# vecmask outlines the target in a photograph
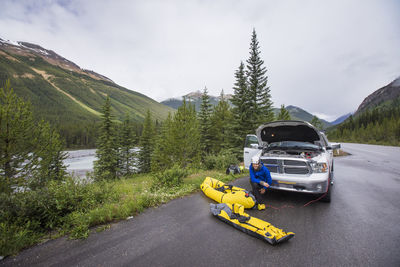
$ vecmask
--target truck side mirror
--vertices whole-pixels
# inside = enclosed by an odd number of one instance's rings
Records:
[[[341,144],[339,143],[335,143],[331,144],[332,148],[335,149],[340,149],[341,148]]]

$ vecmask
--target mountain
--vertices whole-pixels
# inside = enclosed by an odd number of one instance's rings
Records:
[[[400,146],[400,78],[397,79],[367,96],[359,106],[355,114],[344,121],[343,122],[328,129],[328,138],[335,141],[357,143],[374,144],[383,145]]]
[[[285,107],[289,112],[291,116],[292,119],[297,120],[301,120],[311,122],[314,115],[298,107],[292,105],[288,105],[290,106]],[[320,120],[324,128],[330,127],[331,125],[328,121],[321,119]],[[280,113],[279,112],[279,109],[275,109],[276,114]]]
[[[399,77],[387,85],[377,90],[365,98],[358,108],[354,115],[355,116],[359,115],[365,111],[381,105],[384,104],[389,101],[389,102],[400,97],[400,77]]]
[[[202,102],[201,98],[203,93],[199,90],[196,91],[192,92],[185,95],[179,98],[171,98],[160,102],[160,103],[175,109],[177,109],[182,105],[184,97],[188,102],[194,103],[196,111],[199,111]],[[218,104],[220,100],[220,96],[209,96],[210,101],[210,105],[211,104],[215,106],[218,105]],[[230,100],[232,96],[231,94],[227,94],[223,96],[228,102],[230,105]]]
[[[332,125],[336,125],[341,123],[346,120],[346,119],[352,115],[352,113],[348,113],[346,114],[341,116],[335,120],[329,123]]]
[[[169,112],[175,111],[142,94],[127,89],[115,83],[110,79],[93,71],[82,69],[77,65],[54,52],[38,45],[25,42],[13,42],[0,39],[0,82],[3,86],[5,80],[9,79],[16,94],[32,104],[32,108],[35,116],[59,125],[72,124],[82,127],[88,124],[100,120],[101,112],[106,96],[110,95],[113,114],[116,120],[122,120],[125,114],[129,114],[132,120],[138,122],[143,121],[146,112],[149,108],[154,119],[163,120]]]
[[[181,106],[183,102],[183,98],[185,98],[189,101],[195,104],[196,111],[200,110],[202,92],[198,90],[185,95],[180,98],[172,98],[162,101],[161,103],[170,107],[176,109]],[[298,107],[290,105],[285,108],[290,112],[291,118],[297,120],[301,120],[311,122],[313,115],[306,111]],[[210,96],[210,103],[215,106],[220,101],[220,97]],[[325,129],[333,125],[327,121],[320,119]],[[231,105],[230,101],[232,95],[228,94],[223,96],[228,100]],[[279,108],[274,108],[274,113],[276,116],[279,112]]]

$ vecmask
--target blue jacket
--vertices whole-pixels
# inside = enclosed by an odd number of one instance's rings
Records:
[[[261,168],[257,171],[255,171],[251,163],[249,168],[250,172],[250,179],[252,183],[256,183],[260,184],[261,181],[267,182],[270,186],[272,183],[272,179],[270,173],[270,172],[261,162]],[[266,188],[265,185],[264,188]]]

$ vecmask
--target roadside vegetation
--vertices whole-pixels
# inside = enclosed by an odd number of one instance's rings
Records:
[[[147,208],[157,206],[176,198],[184,196],[196,191],[206,176],[214,177],[225,182],[231,181],[241,176],[225,175],[223,170],[206,171],[193,169],[182,171],[182,169],[175,168],[164,173],[152,174],[135,174],[118,179],[92,183],[82,183],[71,177],[67,177],[61,181],[53,181],[48,183],[46,187],[36,190],[15,193],[11,195],[0,194],[0,256],[13,255],[22,249],[46,240],[66,235],[73,239],[80,239],[88,237],[90,231],[100,231],[110,228],[109,224],[138,214]]]

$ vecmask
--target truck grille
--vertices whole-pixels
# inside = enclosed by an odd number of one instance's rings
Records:
[[[307,162],[298,160],[276,159],[261,159],[261,162],[268,168],[270,172],[275,173],[287,174],[306,175],[311,173],[308,165]]]
[[[297,168],[285,167],[284,169],[284,173],[291,174],[304,174],[304,175],[309,173],[309,170],[305,168]]]

